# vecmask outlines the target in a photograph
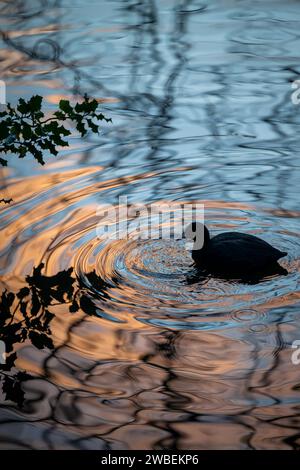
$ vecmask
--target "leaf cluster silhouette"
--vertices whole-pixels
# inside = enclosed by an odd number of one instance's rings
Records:
[[[0,152],[6,156],[9,152],[15,154],[20,158],[24,158],[27,154],[31,154],[42,165],[45,163],[43,157],[45,151],[49,151],[51,155],[58,155],[58,146],[67,147],[69,142],[65,139],[72,132],[64,126],[65,122],[72,122],[82,137],[86,135],[89,130],[95,133],[99,133],[99,121],[111,122],[111,119],[106,118],[101,112],[98,112],[98,102],[94,99],[89,99],[86,94],[82,102],[72,105],[69,100],[60,100],[59,105],[59,109],[49,118],[45,119],[45,115],[42,109],[43,98],[38,95],[34,95],[27,101],[22,98],[19,99],[18,105],[14,108],[8,102],[6,111],[0,112]],[[6,167],[8,162],[6,158],[0,157],[0,164]]]
[[[75,278],[71,277],[72,267],[53,276],[46,276],[42,274],[43,262],[38,267],[34,268],[32,276],[26,276],[27,285],[19,290],[16,294],[5,290],[2,293],[0,300],[1,311],[0,320],[0,339],[5,343],[8,356],[5,365],[0,365],[3,370],[10,370],[14,363],[16,355],[13,351],[15,343],[22,343],[29,339],[33,345],[39,349],[48,348],[53,348],[53,343],[51,337],[50,323],[54,316],[50,310],[53,302],[64,303],[72,300]]]
[[[75,278],[71,276],[72,268],[60,272],[53,276],[45,276],[42,272],[44,265],[40,264],[38,267],[34,268],[32,276],[27,276],[26,281],[27,285],[23,287],[16,293],[9,292],[4,290],[0,298],[0,339],[5,342],[6,354],[6,364],[0,364],[0,370],[5,371],[9,371],[14,367],[17,356],[13,346],[18,343],[23,343],[28,339],[37,349],[42,349],[47,348],[51,350],[54,346],[51,337],[50,323],[54,316],[50,309],[54,302],[59,303],[71,302],[73,295]],[[21,387],[21,382],[29,380],[31,376],[25,372],[20,371],[13,375],[3,375],[3,384],[2,388],[6,399],[16,402],[20,407],[24,400],[24,393]]]
[[[15,373],[9,373],[14,368],[17,356],[14,345],[28,341],[36,348],[53,350],[54,346],[51,336],[51,322],[55,315],[51,310],[54,305],[63,304],[69,304],[68,309],[71,314],[80,310],[89,315],[98,315],[98,310],[90,297],[78,285],[73,274],[73,268],[61,271],[52,276],[46,276],[43,272],[44,264],[42,263],[33,269],[32,275],[25,277],[26,284],[16,293],[4,290],[0,297],[0,340],[4,341],[6,349],[6,364],[0,364],[0,372],[2,379],[2,389],[6,399],[14,402],[21,408],[25,398],[22,383],[33,378],[23,370]],[[89,280],[97,284],[100,298],[107,298],[106,290],[107,284],[93,272],[87,274]]]

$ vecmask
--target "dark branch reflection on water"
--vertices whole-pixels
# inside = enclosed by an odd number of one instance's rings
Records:
[[[293,340],[300,339],[299,300],[299,110],[291,101],[291,82],[299,78],[299,2],[177,1],[130,1],[37,0],[1,3],[1,78],[6,81],[9,102],[38,93],[44,96],[50,112],[61,97],[80,97],[86,92],[100,101],[106,114],[113,118],[113,125],[105,125],[99,139],[72,137],[69,148],[42,168],[29,159],[26,165],[12,158],[10,167],[1,173],[1,191],[14,202],[2,209],[0,251],[2,296],[1,309],[1,336],[8,344],[9,359],[1,372],[0,442],[2,448],[90,448],[94,449],[167,448],[299,449],[299,367],[291,362]],[[258,282],[246,283],[209,277],[198,279],[191,265],[191,256],[179,240],[103,240],[95,235],[99,216],[107,203],[115,205],[124,194],[131,204],[175,201],[204,203],[207,222],[213,233],[235,229],[258,235],[289,254],[280,262],[287,275],[268,275]]]

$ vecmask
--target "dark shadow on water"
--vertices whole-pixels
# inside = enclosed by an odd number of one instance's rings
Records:
[[[274,263],[266,268],[266,269],[250,275],[250,274],[237,273],[233,275],[232,273],[226,273],[210,272],[199,267],[194,266],[193,270],[186,275],[185,283],[189,285],[196,284],[202,284],[207,282],[210,278],[214,278],[228,282],[228,281],[243,284],[253,285],[257,284],[266,280],[270,277],[277,276],[285,276],[289,274],[287,270],[277,263]]]
[[[26,276],[23,287],[17,292],[10,292],[6,289],[0,294],[0,341],[4,341],[6,357],[5,363],[0,362],[0,380],[6,400],[16,403],[19,408],[23,408],[24,400],[24,392],[21,383],[34,378],[25,372],[21,371],[16,372],[15,364],[17,357],[16,346],[29,341],[38,350],[48,349],[50,351],[56,350],[52,338],[51,323],[55,316],[54,310],[57,305],[67,305],[66,314],[73,314],[79,311],[87,315],[99,316],[99,311],[96,307],[91,297],[86,294],[80,283],[73,274],[73,268],[61,271],[51,277],[43,274],[44,264],[42,263],[34,268],[31,276]],[[98,298],[107,299],[106,289],[107,285],[95,272],[89,272],[86,277],[97,288]]]

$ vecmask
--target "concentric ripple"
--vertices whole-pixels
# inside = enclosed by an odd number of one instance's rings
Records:
[[[287,229],[289,223],[281,218],[265,213],[255,214],[248,209],[226,208],[224,204],[207,202],[206,222],[214,234],[226,230],[238,230],[259,235],[280,249],[288,251],[288,256],[280,263],[289,271],[287,276],[276,275],[265,278],[257,284],[249,285],[241,282],[218,279],[211,277],[199,279],[192,265],[191,255],[183,240],[150,239],[137,239],[135,232],[129,233],[128,238],[117,240],[94,238],[81,245],[75,259],[75,270],[82,287],[97,305],[99,314],[105,313],[118,321],[122,312],[133,315],[137,320],[154,325],[185,329],[217,328],[221,326],[231,326],[235,323],[246,322],[268,322],[265,313],[270,309],[294,303],[300,299],[299,286],[299,260],[300,242],[298,234]],[[147,228],[146,222],[140,225],[140,234]],[[101,294],[104,287],[105,297]],[[92,271],[96,276],[89,276]]]

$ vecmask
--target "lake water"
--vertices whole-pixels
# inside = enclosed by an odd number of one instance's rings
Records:
[[[10,155],[8,168],[1,168],[1,197],[14,198],[10,205],[1,205],[0,269],[2,290],[15,294],[27,286],[30,290],[26,325],[20,297],[13,300],[14,318],[32,332],[27,339],[16,329],[14,349],[17,354],[13,368],[1,373],[3,384],[0,415],[1,448],[72,449],[299,449],[300,365],[292,362],[293,342],[300,339],[300,217],[299,122],[300,105],[293,104],[291,83],[300,78],[300,3],[294,0],[227,1],[157,0],[134,1],[106,0],[22,0],[1,2],[1,26],[0,77],[7,85],[7,100],[15,104],[20,96],[43,95],[47,113],[55,110],[60,99],[79,99],[85,92],[98,100],[104,113],[113,123],[103,124],[100,136],[91,135],[83,139],[75,133],[56,159],[46,155],[45,167],[28,157],[21,161]],[[192,258],[180,240],[105,239],[97,236],[98,217],[108,204],[118,205],[120,196],[127,197],[129,205],[157,203],[168,211],[168,203],[204,204],[206,222],[213,234],[232,229],[256,234],[289,254],[280,261],[288,276],[271,276],[254,285],[211,278],[201,281],[193,278]],[[38,313],[30,306],[35,297]],[[54,315],[45,323],[47,311]]]

